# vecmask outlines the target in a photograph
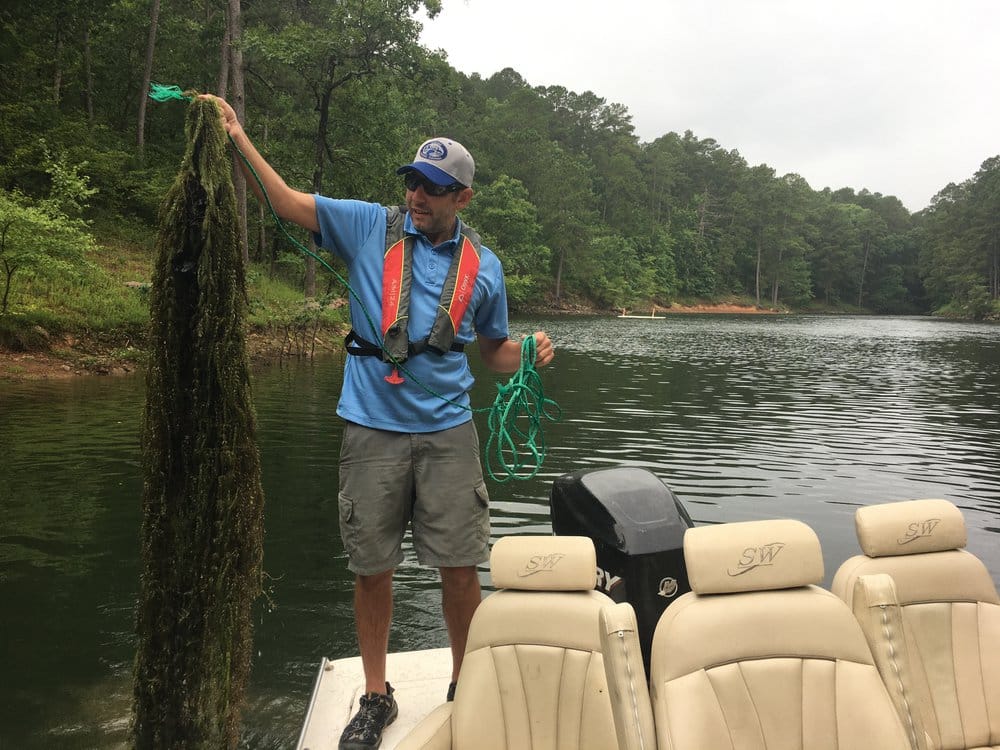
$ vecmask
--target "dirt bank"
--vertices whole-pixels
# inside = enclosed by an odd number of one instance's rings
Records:
[[[657,307],[656,312],[675,313],[704,313],[727,314],[778,314],[783,311],[749,305],[725,304],[707,304],[685,305],[675,304],[668,308]]]
[[[15,381],[70,378],[88,375],[117,376],[129,375],[141,370],[145,361],[145,353],[142,347],[126,341],[105,341],[87,337],[64,336],[50,341],[47,348],[30,351],[14,351],[0,346],[0,380]],[[307,357],[338,350],[342,345],[342,334],[337,331],[318,331],[315,337],[296,339],[281,331],[252,331],[247,335],[246,346],[252,366],[261,366],[290,358]]]

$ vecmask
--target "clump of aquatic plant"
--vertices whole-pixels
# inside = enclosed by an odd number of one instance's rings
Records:
[[[137,748],[236,748],[252,653],[252,606],[262,589],[263,494],[244,333],[246,294],[227,139],[215,101],[194,98],[188,106],[186,121],[187,149],[179,172],[161,207],[156,263],[149,292],[151,323],[146,402],[142,434],[143,488],[141,538],[141,575],[137,619],[138,644],[134,675],[133,739]]]

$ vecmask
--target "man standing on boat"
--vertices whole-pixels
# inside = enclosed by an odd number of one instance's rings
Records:
[[[226,101],[206,94],[220,105],[225,129],[256,171],[278,216],[313,232],[317,243],[346,261],[351,285],[360,299],[350,298],[353,330],[337,412],[346,421],[341,449],[339,505],[341,534],[355,580],[355,624],[367,684],[359,708],[341,736],[339,750],[377,749],[384,729],[399,713],[385,671],[392,608],[392,576],[402,558],[401,543],[408,524],[420,564],[440,569],[443,608],[453,659],[451,700],[464,653],[471,618],[482,597],[476,567],[489,558],[488,496],[481,469],[478,438],[468,407],[473,378],[463,348],[477,338],[481,358],[492,371],[514,373],[520,365],[521,344],[508,338],[507,303],[501,262],[457,216],[473,198],[474,159],[461,144],[448,138],[432,138],[421,145],[413,161],[397,169],[406,186],[403,211],[358,201],[332,199],[291,189],[255,149]],[[548,365],[555,353],[547,334],[535,332],[536,366]],[[370,322],[382,310],[381,330],[369,333]]]

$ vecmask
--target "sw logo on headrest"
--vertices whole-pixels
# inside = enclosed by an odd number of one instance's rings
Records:
[[[931,536],[935,528],[940,522],[941,518],[932,518],[921,521],[913,522],[908,525],[906,534],[902,537],[897,539],[897,544],[902,545],[908,544],[918,539]]]
[[[435,140],[425,144],[420,150],[419,155],[423,158],[434,161],[442,160],[446,158],[448,151],[446,146],[440,141]]]
[[[726,571],[732,577],[745,574],[757,568],[773,565],[776,557],[784,547],[785,543],[776,542],[757,547],[749,547],[744,550],[736,568]]]
[[[531,556],[525,564],[524,568],[518,573],[518,577],[526,577],[545,572],[551,572],[556,566],[566,555],[563,553],[551,553],[551,554]]]

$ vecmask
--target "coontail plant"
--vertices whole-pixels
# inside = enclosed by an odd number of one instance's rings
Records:
[[[133,738],[136,748],[236,748],[252,650],[252,606],[262,587],[263,494],[244,334],[246,294],[227,141],[217,105],[213,101],[193,99],[186,116],[187,147],[181,169],[161,208],[156,264],[150,289],[151,329],[145,413],[142,432],[143,506],[141,533],[141,575],[137,619],[138,646],[134,674]]]

